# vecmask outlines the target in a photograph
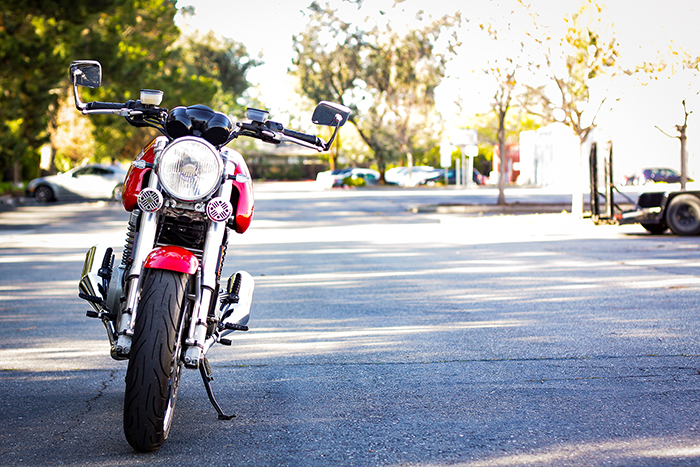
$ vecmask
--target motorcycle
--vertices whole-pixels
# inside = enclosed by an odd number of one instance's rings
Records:
[[[79,284],[79,297],[87,301],[92,308],[86,316],[99,319],[106,328],[112,359],[128,361],[124,402],[124,430],[127,441],[134,449],[145,452],[157,450],[168,439],[183,368],[199,370],[209,399],[220,419],[227,420],[236,415],[225,415],[216,399],[210,383],[214,377],[206,355],[214,344],[232,345],[231,333],[247,331],[254,287],[253,277],[243,269],[229,277],[224,287],[221,276],[231,231],[242,235],[247,231],[253,217],[254,203],[251,175],[242,154],[225,146],[236,138],[249,137],[273,144],[287,142],[327,152],[351,112],[347,107],[327,101],[319,103],[312,116],[314,124],[335,127],[328,142],[316,136],[290,130],[268,119],[269,111],[249,108],[246,113],[248,121],[233,123],[228,116],[203,105],[178,106],[170,110],[160,107],[163,91],[141,90],[139,100],[124,102],[82,102],[78,87],[99,88],[102,80],[101,64],[91,59],[71,62],[70,74],[76,108],[84,115],[109,114],[125,117],[132,126],[156,128],[161,133],[136,156],[125,178],[122,197],[123,208],[130,213],[125,243],[119,263],[115,263],[115,252],[111,247],[96,245],[88,250]]]

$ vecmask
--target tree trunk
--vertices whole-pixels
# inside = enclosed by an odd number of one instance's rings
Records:
[[[584,172],[583,157],[583,141],[580,139],[579,146],[579,153],[578,162],[574,170],[574,174],[572,186],[572,207],[571,209],[573,217],[578,220],[583,219],[583,187],[584,183],[583,176]]]
[[[21,183],[21,165],[19,160],[17,160],[13,162],[13,181],[15,185]]]
[[[681,150],[681,189],[685,191],[687,180],[687,163],[686,140],[686,125],[684,125],[679,127],[680,137],[679,135]]]
[[[499,179],[498,184],[499,192],[497,205],[506,205],[505,192],[505,180],[507,172],[507,164],[506,160],[507,156],[506,152],[505,131],[505,123],[506,111],[501,111],[499,114],[499,129],[498,133],[499,145],[499,157],[500,161],[499,166]],[[472,177],[472,174],[467,174],[468,177]]]

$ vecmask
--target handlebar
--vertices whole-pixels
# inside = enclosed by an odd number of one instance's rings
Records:
[[[314,135],[310,135],[292,130],[284,129],[281,124],[270,121],[264,123],[256,122],[246,123],[248,122],[238,122],[237,125],[240,129],[234,137],[245,136],[256,138],[268,143],[278,144],[287,138],[286,140],[300,145],[318,150],[327,150],[325,142],[320,138]]]
[[[310,135],[295,131],[286,129],[284,129],[283,132],[284,135],[290,137],[306,142],[315,146],[323,147],[324,145],[323,141],[315,135]]]
[[[167,113],[167,109],[151,106],[143,106],[140,101],[133,101],[131,100],[125,103],[107,102],[100,102],[96,101],[83,104],[79,109],[84,114],[110,114],[125,117],[130,124],[137,127],[154,126],[150,123],[144,123],[144,119],[150,117],[163,118],[163,113]],[[161,129],[157,125],[155,128]]]
[[[246,136],[256,138],[268,143],[278,144],[285,140],[321,151],[328,150],[327,143],[319,137],[292,130],[286,129],[279,123],[268,121],[264,123],[258,122],[238,122],[239,131],[232,132],[229,140],[241,136]],[[156,126],[145,120],[149,117],[160,117],[162,126],[167,109],[149,106],[142,106],[140,101],[129,101],[125,103],[105,102],[86,102],[82,110],[83,114],[113,114],[125,117],[130,124],[137,127],[152,126],[159,129],[163,132],[165,131],[160,125]]]
[[[87,102],[86,105],[86,110],[119,110],[126,107],[126,104],[122,103],[102,102]]]

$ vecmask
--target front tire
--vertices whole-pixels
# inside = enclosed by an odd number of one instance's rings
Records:
[[[120,184],[114,188],[112,195],[112,200],[117,202],[121,202],[123,197],[123,186],[124,185]]]
[[[148,270],[143,281],[132,341],[132,345],[126,377],[126,384],[124,408],[124,430],[128,443],[138,451],[149,452],[158,449],[168,437],[181,376],[182,368],[181,356],[186,307],[186,298],[188,275],[164,270]]]
[[[673,198],[669,203],[666,209],[666,223],[673,233],[679,235],[688,236],[700,234],[700,199],[693,195],[687,194],[682,194]]]
[[[52,188],[46,185],[39,185],[35,190],[34,197],[37,202],[44,203],[51,202],[55,200],[55,195]]]

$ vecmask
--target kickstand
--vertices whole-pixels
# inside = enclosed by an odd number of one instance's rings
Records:
[[[218,420],[230,420],[237,415],[228,415],[224,414],[220,406],[216,400],[214,396],[212,388],[210,383],[213,379],[213,374],[207,358],[205,356],[203,360],[199,366],[201,376],[209,399],[211,403],[214,407],[218,414]]]

